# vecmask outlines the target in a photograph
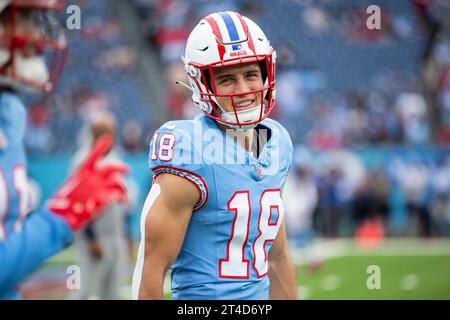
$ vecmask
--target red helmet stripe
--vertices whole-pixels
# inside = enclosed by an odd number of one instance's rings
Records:
[[[248,43],[250,50],[252,50],[255,55],[256,53],[255,48],[253,42],[252,37],[248,30],[248,26],[244,19],[243,18],[240,14],[237,14],[238,17],[241,23],[245,34],[247,35],[248,39]]]
[[[217,23],[213,17],[211,16],[207,16],[205,19],[209,24],[211,27],[216,38],[217,48],[219,53],[220,59],[222,61],[225,53],[225,48],[223,44],[222,45],[223,40],[219,27],[217,24]]]

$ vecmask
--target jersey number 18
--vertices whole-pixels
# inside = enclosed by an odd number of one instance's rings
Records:
[[[251,209],[250,192],[246,190],[235,192],[227,204],[228,210],[234,212],[235,216],[232,224],[231,235],[227,243],[227,247],[226,258],[219,260],[219,278],[249,279],[250,263],[248,257],[245,257],[245,250],[249,235]],[[268,268],[266,244],[275,240],[277,234],[282,221],[284,213],[280,189],[267,189],[260,195],[260,209],[258,221],[258,234],[252,246],[252,250],[253,260],[252,267],[260,278],[268,274]],[[275,221],[272,221],[272,214],[276,210],[278,214]]]

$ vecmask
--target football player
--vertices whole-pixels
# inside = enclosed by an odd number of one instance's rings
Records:
[[[66,43],[56,20],[52,15],[62,8],[62,1],[52,0],[0,0],[0,299],[9,299],[18,298],[17,285],[48,258],[62,250],[71,243],[74,231],[78,230],[91,220],[108,204],[116,200],[126,201],[126,192],[120,177],[128,169],[121,165],[98,167],[97,162],[110,149],[112,142],[111,137],[105,136],[94,146],[87,158],[77,171],[72,175],[43,207],[28,215],[29,211],[29,193],[24,146],[24,138],[26,119],[26,112],[17,92],[25,88],[35,90],[51,90],[62,66]],[[51,61],[52,71],[47,66],[43,54],[48,48],[56,53]]]
[[[171,268],[172,299],[296,299],[294,271],[288,252],[283,204],[281,193],[292,158],[293,147],[288,133],[279,123],[268,118],[275,105],[275,66],[276,54],[262,30],[251,20],[235,12],[221,12],[209,15],[200,21],[188,38],[183,60],[189,83],[184,85],[191,90],[193,102],[205,113],[192,120],[170,121],[156,131],[151,142],[149,164],[154,174],[153,184],[144,205],[141,221],[141,241],[133,281],[133,298],[163,299],[163,283],[167,271]]]

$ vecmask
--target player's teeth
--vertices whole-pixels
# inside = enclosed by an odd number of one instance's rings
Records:
[[[243,103],[237,104],[237,107],[245,107],[251,104],[252,102],[253,101],[248,101]]]

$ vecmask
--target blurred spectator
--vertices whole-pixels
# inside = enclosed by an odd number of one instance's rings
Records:
[[[433,222],[433,228],[438,236],[446,236],[450,235],[450,196],[449,192],[450,188],[450,160],[448,154],[447,156],[441,155],[437,164],[436,170],[433,174],[432,179],[434,193],[433,197],[433,201],[431,209],[431,213]]]
[[[323,236],[330,237],[336,237],[340,236],[340,225],[341,219],[344,213],[342,210],[341,202],[338,195],[339,191],[338,189],[339,181],[342,177],[342,172],[336,169],[332,169],[320,177],[318,186],[320,201],[316,219],[318,228],[322,233]]]
[[[424,98],[420,94],[413,92],[404,92],[398,95],[395,105],[395,111],[399,114],[405,137],[406,143],[417,144],[422,144],[428,141],[429,134],[426,122],[426,104]]]
[[[359,226],[368,221],[380,221],[384,227],[383,230],[387,226],[390,208],[389,207],[389,198],[390,188],[388,180],[384,175],[382,169],[379,169],[370,171],[353,195],[352,208],[352,215],[356,230]]]
[[[309,32],[313,33],[325,32],[331,27],[330,23],[331,19],[324,9],[317,7],[312,6],[305,9],[302,17],[304,24]]]
[[[84,231],[77,234],[74,243],[76,250],[78,263],[82,273],[80,291],[75,291],[72,298],[77,299],[103,299],[112,300],[121,298],[120,290],[125,277],[128,265],[127,260],[131,257],[125,253],[129,250],[127,222],[128,207],[115,202],[104,209],[105,213],[90,224]],[[89,129],[90,139],[86,139],[73,159],[71,168],[72,172],[84,158],[90,147],[99,137],[106,134],[116,138],[116,121],[110,113],[101,112],[93,115],[89,123]],[[121,163],[116,147],[113,147],[101,162],[103,165],[108,164]]]
[[[140,124],[136,121],[129,121],[124,125],[123,132],[123,147],[126,152],[131,153],[137,152],[142,150],[142,129]]]
[[[46,154],[52,151],[53,143],[53,134],[49,125],[49,121],[50,115],[48,109],[47,102],[43,102],[35,105],[30,108],[28,123],[26,134],[25,144],[28,151],[34,154]]]
[[[110,103],[107,93],[98,92],[84,98],[86,99],[83,102],[78,108],[78,112],[82,118],[88,121],[92,115],[97,113],[106,112],[109,108]]]
[[[288,237],[292,239],[294,245],[302,246],[308,243],[312,238],[314,234],[313,225],[313,215],[319,200],[316,180],[315,177],[312,157],[306,149],[297,146],[294,166],[291,173],[287,179],[285,189],[286,224]]]
[[[368,16],[366,12],[366,8],[351,10],[351,9],[344,12],[341,18],[339,30],[343,30],[344,36],[355,42],[365,42],[376,43],[381,41],[390,35],[391,28],[390,25],[390,14],[387,8],[382,7],[380,10],[383,14],[380,14],[380,20],[381,29],[367,29],[366,23]]]
[[[415,234],[424,237],[429,237],[432,235],[431,214],[429,204],[430,206],[431,190],[430,171],[424,164],[418,161],[407,163],[401,163],[397,168],[398,172],[397,173],[401,188],[405,195],[406,206],[411,227],[412,226],[411,230],[415,230]]]
[[[287,178],[283,196],[285,205],[287,234],[290,245],[299,249],[292,252],[295,252],[293,258],[296,264],[307,263],[311,271],[315,271],[321,265],[321,261],[314,243],[315,234],[314,225],[314,215],[319,201],[319,197],[314,169],[312,156],[308,150],[302,147],[297,147],[295,154],[295,163],[291,173]]]
[[[358,157],[354,154],[345,150],[335,150],[333,151],[323,152],[318,159],[317,164],[321,170],[318,177],[319,203],[316,218],[317,227],[325,236],[334,237],[345,235],[350,235],[352,231],[349,225],[351,220],[350,212],[351,204],[356,193],[363,183],[366,175],[366,168]]]
[[[136,59],[136,54],[134,50],[126,46],[122,46],[117,48],[113,50],[108,50],[100,55],[98,59],[98,63],[101,69],[103,69],[102,72],[106,72],[114,70],[117,71],[132,71],[135,69]]]
[[[280,115],[278,116],[289,132],[295,132],[299,121],[299,115],[303,112],[306,105],[303,94],[303,85],[300,77],[300,73],[296,70],[292,69],[293,70],[287,70],[283,72],[278,76],[277,85],[277,112],[275,116]]]

